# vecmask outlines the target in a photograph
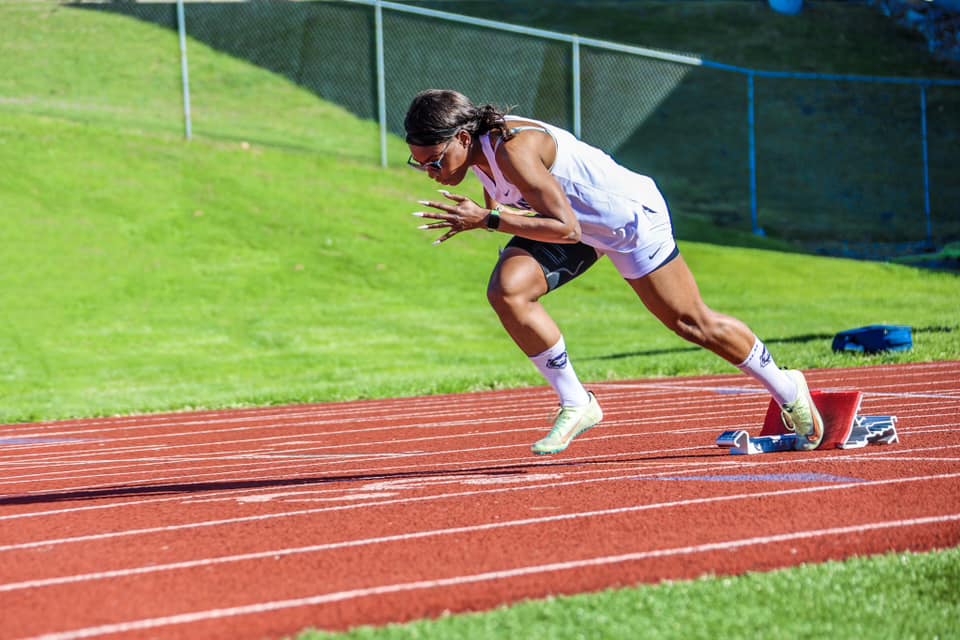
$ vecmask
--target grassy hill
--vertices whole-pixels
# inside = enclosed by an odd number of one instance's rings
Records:
[[[377,145],[352,142],[376,139],[374,126],[262,69],[196,44],[191,51],[194,72],[207,92],[217,92],[219,134],[184,142],[170,91],[177,83],[176,34],[130,18],[39,3],[0,5],[0,61],[8,71],[0,77],[0,207],[5,213],[6,261],[1,292],[0,352],[6,365],[0,376],[0,422],[189,408],[314,401],[542,384],[502,331],[484,296],[486,278],[505,236],[474,233],[436,249],[408,215],[432,190],[431,182],[404,168],[381,170],[376,165]],[[740,316],[770,343],[781,363],[806,367],[951,358],[960,356],[957,278],[884,264],[869,264],[687,242],[682,247],[711,306]],[[604,262],[576,284],[552,296],[549,305],[562,324],[582,376],[588,380],[733,371],[726,363],[679,340],[652,319]],[[879,322],[910,324],[918,328],[915,352],[869,359],[842,357],[829,352],[830,337],[838,330]],[[252,144],[228,132],[249,130],[254,122],[262,135]],[[403,142],[390,138],[391,155],[404,155]],[[110,51],[123,51],[107,69],[101,62]],[[469,182],[463,192],[479,197],[479,186]],[[605,318],[605,332],[594,331],[597,315]]]
[[[929,180],[923,176],[920,95],[918,86],[757,78],[755,83],[759,221],[768,238],[752,235],[747,82],[742,74],[654,61],[581,47],[583,137],[615,154],[622,163],[656,178],[668,197],[679,236],[684,239],[847,256],[886,258],[960,240],[960,185],[953,170],[953,150],[960,141],[960,87],[932,87],[927,92]],[[882,76],[943,77],[950,73],[927,55],[922,40],[863,3],[809,2],[799,18],[777,14],[760,1],[525,2],[487,3],[448,0],[408,3],[626,43],[691,53],[730,65],[758,69]],[[517,111],[571,127],[570,52],[566,45],[389,10],[384,11],[387,123],[397,134],[409,96],[426,86],[454,86],[481,100],[516,106]],[[186,13],[190,39],[233,60],[243,60],[270,71],[369,120],[378,117],[371,7],[344,3],[225,3],[191,3]],[[195,129],[204,136],[324,150],[339,142],[339,153],[361,157],[378,152],[377,136],[336,135],[319,141],[316,129],[296,125],[313,109],[294,98],[283,105],[283,118],[270,118],[266,109],[256,123],[238,118],[246,104],[263,99],[256,84],[233,84],[222,93],[216,68],[191,59]],[[116,2],[75,4],[174,28],[173,4]],[[177,78],[155,60],[150,68],[172,81],[166,86],[167,118],[176,118]],[[931,238],[926,223],[925,183],[931,190]],[[122,68],[131,88],[142,84],[134,69]],[[406,156],[402,151],[390,160],[399,165]]]

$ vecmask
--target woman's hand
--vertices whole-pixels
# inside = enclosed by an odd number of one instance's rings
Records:
[[[463,231],[485,227],[489,211],[467,197],[450,193],[442,189],[440,193],[455,204],[422,200],[417,203],[433,208],[439,211],[416,212],[411,215],[418,217],[439,220],[438,222],[422,225],[418,228],[422,230],[449,229],[445,234],[433,242],[434,246],[442,243]]]

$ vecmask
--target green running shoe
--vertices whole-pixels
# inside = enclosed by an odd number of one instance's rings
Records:
[[[561,407],[557,415],[553,426],[549,434],[531,446],[533,453],[541,455],[559,453],[565,450],[576,437],[597,425],[603,419],[603,413],[593,393],[588,391],[590,400],[587,405],[580,407]]]
[[[820,446],[824,433],[823,420],[813,401],[806,381],[802,372],[795,370],[786,370],[785,372],[797,385],[799,393],[797,400],[782,406],[781,416],[785,428],[796,433],[796,437],[795,450],[813,450]]]

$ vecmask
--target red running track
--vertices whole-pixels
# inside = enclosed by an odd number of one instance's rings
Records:
[[[277,638],[310,626],[334,630],[486,609],[519,600],[715,574],[734,574],[890,551],[942,549],[960,544],[960,362],[940,363],[813,371],[808,375],[812,389],[864,391],[863,415],[897,415],[900,444],[847,450],[732,456],[714,445],[721,431],[744,428],[758,433],[769,397],[742,375],[604,383],[593,386],[608,417],[559,457],[533,457],[528,446],[544,433],[554,400],[547,389],[306,406],[0,426],[0,638]]]

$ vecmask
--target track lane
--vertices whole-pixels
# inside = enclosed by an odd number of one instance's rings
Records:
[[[96,443],[36,442],[4,447],[0,475],[0,607],[16,613],[0,637],[15,638],[60,630],[67,637],[239,637],[279,636],[315,623],[334,628],[480,609],[524,598],[715,573],[736,573],[885,551],[955,546],[960,540],[960,502],[952,489],[960,476],[960,363],[810,372],[813,388],[864,389],[863,413],[898,415],[901,444],[859,450],[732,457],[712,446],[718,432],[730,428],[757,429],[768,399],[741,376],[594,384],[609,419],[559,458],[530,457],[527,446],[544,430],[552,396],[543,389],[359,403],[157,416],[0,427],[0,438],[96,439]],[[574,541],[561,559],[552,540]],[[62,606],[57,615],[34,616],[52,603]]]

